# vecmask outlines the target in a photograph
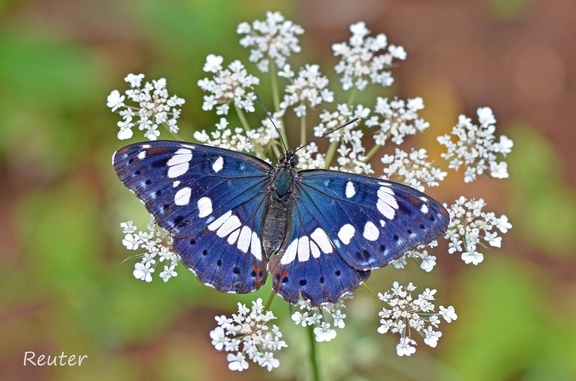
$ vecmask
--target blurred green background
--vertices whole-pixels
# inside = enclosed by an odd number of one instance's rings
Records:
[[[423,115],[437,133],[452,127],[461,112],[474,117],[477,106],[492,106],[501,132],[515,140],[509,160],[509,181],[483,179],[464,187],[460,174],[450,174],[449,181],[434,194],[448,204],[460,194],[487,199],[489,210],[508,215],[514,229],[504,237],[502,250],[486,250],[485,261],[478,267],[465,266],[458,257],[441,254],[434,274],[402,273],[392,269],[380,270],[372,288],[385,291],[394,279],[409,280],[417,276],[417,286],[439,288],[439,304],[455,304],[459,319],[445,328],[437,349],[429,351],[420,340],[417,353],[410,358],[397,358],[394,339],[377,335],[377,308],[362,289],[349,307],[347,325],[334,342],[320,346],[319,354],[325,379],[360,380],[576,380],[576,149],[576,49],[576,6],[572,0],[361,1],[263,1],[237,2],[220,0],[136,1],[0,0],[0,338],[0,380],[216,380],[299,379],[307,370],[305,333],[291,325],[286,305],[277,300],[273,306],[290,347],[283,352],[280,370],[269,373],[254,366],[242,374],[228,372],[225,356],[214,351],[207,333],[215,326],[214,316],[234,311],[237,301],[250,302],[255,296],[225,296],[203,286],[182,267],[174,280],[143,285],[132,277],[133,260],[123,261],[129,254],[121,244],[120,221],[136,218],[142,227],[146,220],[144,208],[116,179],[110,163],[111,153],[124,144],[115,139],[118,118],[106,109],[106,97],[112,89],[125,90],[124,75],[143,72],[148,80],[166,76],[170,92],[186,99],[181,122],[182,136],[190,137],[195,128],[214,126],[215,114],[201,111],[202,95],[196,84],[207,53],[247,62],[248,52],[240,48],[235,29],[240,21],[264,20],[266,10],[279,11],[305,28],[300,62],[320,63],[328,74],[335,63],[330,44],[349,39],[348,25],[362,19],[374,33],[386,32],[391,42],[406,47],[409,59],[394,69],[395,93],[401,97],[422,96],[427,107]],[[54,355],[65,354],[89,355],[81,367],[22,367],[25,351]],[[264,87],[261,96],[270,99]]]

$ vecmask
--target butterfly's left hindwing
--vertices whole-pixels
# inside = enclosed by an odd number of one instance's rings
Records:
[[[271,166],[256,158],[229,150],[172,141],[154,141],[126,146],[115,153],[113,163],[120,180],[142,200],[159,225],[169,231],[174,239],[174,249],[180,256],[183,263],[195,273],[202,282],[224,292],[248,292],[259,288],[265,281],[267,273],[262,251],[260,233],[264,209],[264,196],[271,180]]]

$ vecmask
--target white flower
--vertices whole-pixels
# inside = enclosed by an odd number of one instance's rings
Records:
[[[315,340],[319,342],[332,340],[336,337],[337,332],[327,320],[331,320],[334,327],[342,329],[346,326],[344,320],[347,316],[342,311],[345,307],[344,300],[352,298],[352,294],[345,294],[335,303],[325,303],[319,306],[312,306],[308,300],[300,300],[297,305],[300,310],[293,313],[291,317],[294,322],[302,327],[315,326],[313,330],[315,334]]]
[[[479,122],[483,125],[488,125],[497,123],[496,122],[496,120],[490,107],[482,107],[477,109],[477,114]]]
[[[125,96],[121,95],[119,91],[118,90],[114,90],[108,95],[107,100],[107,106],[112,109],[111,110],[112,112],[116,111],[117,108],[124,106],[124,104]]]
[[[249,60],[256,63],[258,68],[261,72],[267,72],[269,68],[269,60],[271,59],[277,67],[281,68],[285,66],[286,59],[294,53],[300,52],[299,40],[297,36],[303,34],[303,28],[284,18],[279,12],[267,12],[267,17],[265,21],[254,21],[251,25],[245,22],[240,24],[237,29],[237,33],[245,36],[240,40],[240,44],[245,47],[251,48]]]
[[[129,83],[131,88],[139,88],[141,87],[141,83],[144,77],[144,74],[132,74],[132,73],[127,75],[124,79],[127,83]]]
[[[449,323],[457,319],[457,315],[453,306],[449,306],[446,308],[440,305],[439,310],[439,314]]]
[[[425,336],[424,341],[428,346],[435,348],[437,345],[438,339],[442,336],[442,332],[432,330],[432,326],[428,326],[423,332]]]
[[[140,130],[146,131],[144,135],[147,139],[154,140],[159,136],[160,132],[157,126],[165,124],[169,131],[174,133],[178,132],[177,121],[180,115],[180,107],[184,104],[184,100],[176,96],[170,97],[166,88],[166,80],[162,78],[151,82],[146,82],[142,87],[143,74],[129,74],[124,80],[130,84],[130,89],[123,95],[117,90],[112,91],[108,98],[108,106],[111,107],[113,112],[117,112],[123,119],[118,125],[121,128],[117,135],[118,139],[123,140],[131,138],[133,134],[132,128],[136,124]],[[136,106],[127,105],[124,101],[126,99],[136,104]],[[134,117],[138,117],[137,121],[133,122]]]
[[[154,273],[155,266],[159,263],[164,263],[164,270],[160,273],[160,277],[166,282],[171,278],[178,275],[174,270],[179,261],[179,257],[172,249],[172,238],[166,231],[158,226],[152,218],[147,225],[148,231],[137,231],[137,227],[130,221],[120,223],[124,236],[122,243],[128,250],[135,250],[140,248],[145,251],[141,256],[141,261],[136,263],[133,274],[135,278],[148,282],[152,281],[152,273]]]
[[[130,233],[126,234],[122,241],[123,246],[124,246],[129,250],[136,250],[139,246],[141,242],[138,236]]]
[[[154,268],[150,266],[152,265],[148,262],[144,264],[139,262],[137,263],[136,263],[134,268],[133,275],[136,279],[142,280],[146,282],[151,282],[152,280],[152,275],[150,275],[154,272]]]
[[[299,118],[305,116],[307,107],[313,108],[323,102],[333,102],[333,93],[327,89],[328,83],[328,79],[320,74],[319,65],[306,65],[298,72],[298,77],[291,81],[291,84],[286,86],[286,93],[280,105],[281,109],[286,109],[291,106],[298,105],[295,109],[296,114]]]
[[[229,369],[233,371],[242,371],[248,369],[249,364],[248,363],[245,358],[245,356],[241,353],[239,353],[235,355],[231,353],[227,355],[227,361],[229,361]]]
[[[214,55],[213,54],[209,54],[206,59],[206,62],[203,68],[203,71],[208,72],[216,73],[222,69],[223,57]]]
[[[166,282],[171,278],[177,276],[177,274],[174,270],[174,268],[171,264],[170,266],[165,265],[164,268],[164,270],[160,273],[160,277],[162,278],[164,282]]]
[[[428,155],[426,149],[413,150],[408,153],[396,147],[394,155],[383,155],[381,161],[386,165],[384,169],[385,179],[395,180],[422,191],[427,187],[439,186],[440,182],[446,177],[447,173],[434,167],[432,162],[428,161]]]
[[[465,264],[470,264],[477,265],[482,262],[484,258],[483,254],[480,253],[475,251],[469,250],[462,253],[461,257]]]
[[[495,142],[495,119],[490,108],[484,107],[477,110],[480,125],[476,125],[468,118],[461,114],[457,124],[452,130],[451,136],[447,135],[441,136],[437,138],[438,142],[442,145],[446,146],[447,151],[440,156],[449,161],[449,168],[458,169],[462,164],[465,168],[465,182],[471,182],[475,180],[477,176],[488,171],[493,178],[508,178],[507,166],[505,162],[498,162],[498,156],[505,156],[512,151],[513,142],[506,137],[501,137],[498,143]],[[455,143],[452,139],[452,136],[456,138]]]
[[[238,303],[238,311],[229,318],[222,316],[216,318],[218,325],[210,334],[214,346],[218,351],[237,352],[236,354],[228,353],[229,369],[240,371],[247,369],[250,364],[245,360],[248,359],[270,371],[279,366],[279,362],[274,356],[274,352],[287,346],[285,342],[281,340],[282,334],[277,326],[268,327],[268,323],[275,318],[272,312],[265,310],[260,298],[252,303],[252,309],[241,303]]]
[[[224,345],[226,341],[226,337],[225,332],[223,328],[219,326],[210,332],[210,336],[212,340],[212,344],[215,348],[216,350],[221,351],[224,347]]]
[[[398,145],[403,143],[406,135],[414,135],[418,132],[422,132],[429,127],[429,123],[418,117],[418,111],[424,109],[423,99],[419,97],[410,99],[406,102],[397,98],[390,101],[388,98],[377,97],[376,107],[374,109],[374,115],[369,118],[365,124],[369,127],[377,127],[380,129],[374,132],[374,139],[376,144],[383,146],[389,138],[393,143]]]
[[[258,358],[258,364],[269,371],[272,371],[272,369],[279,367],[280,363],[278,359],[275,358],[271,352],[267,352],[262,356]]]
[[[414,340],[407,337],[403,338],[401,338],[399,343],[396,348],[398,356],[409,356],[415,353],[416,349],[415,347],[416,343]]]
[[[208,111],[216,107],[216,112],[219,116],[228,114],[230,103],[242,110],[249,112],[254,112],[254,102],[256,99],[252,87],[259,84],[259,79],[249,74],[242,63],[236,59],[225,69],[213,71],[216,66],[207,62],[203,69],[210,69],[207,71],[215,75],[211,78],[204,78],[198,81],[198,86],[203,90],[211,94],[204,96],[203,110]],[[211,61],[215,61],[214,57]]]
[[[500,247],[501,243],[501,238],[495,229],[499,229],[501,233],[506,233],[511,226],[509,223],[506,216],[496,217],[494,213],[481,211],[485,205],[484,199],[474,200],[475,199],[468,200],[462,196],[452,205],[448,208],[451,220],[447,231],[445,237],[449,242],[449,253],[461,252],[462,260],[467,264],[477,265],[483,261],[484,255],[478,251],[479,246],[484,246],[483,241],[494,247]]]
[[[336,331],[330,328],[330,324],[326,322],[322,322],[320,326],[321,327],[315,327],[314,330],[315,337],[317,342],[329,341],[333,340],[336,336]]]
[[[438,327],[439,323],[438,315],[442,315],[446,321],[451,322],[444,315],[450,317],[455,316],[454,310],[444,309],[440,306],[441,313],[434,313],[435,307],[433,303],[435,299],[436,290],[427,288],[414,299],[412,293],[416,288],[411,282],[407,286],[403,286],[394,281],[392,289],[386,292],[378,294],[379,299],[388,305],[389,308],[384,308],[379,312],[380,322],[377,332],[381,334],[391,333],[400,335],[400,341],[397,347],[397,352],[399,356],[408,356],[412,354],[416,351],[415,345],[416,343],[411,337],[411,332],[415,331],[425,337],[425,343],[430,346],[436,346],[437,339],[442,335],[440,331],[432,330]]]
[[[506,215],[503,215],[495,220],[495,225],[502,233],[506,233],[508,230],[512,228],[512,226],[508,221],[508,219]]]
[[[368,83],[368,80],[375,84],[379,84],[386,87],[391,85],[393,81],[392,75],[388,69],[392,67],[393,59],[404,59],[406,56],[404,49],[399,46],[388,46],[387,37],[383,34],[379,34],[375,37],[369,37],[365,38],[370,32],[366,27],[364,22],[359,22],[350,26],[350,31],[353,33],[349,40],[349,44],[345,43],[334,44],[332,48],[335,56],[340,56],[341,59],[335,68],[336,73],[342,74],[341,81],[344,91],[356,86],[357,90],[363,90]]]

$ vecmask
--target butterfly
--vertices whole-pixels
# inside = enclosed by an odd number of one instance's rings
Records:
[[[173,250],[180,256],[181,262],[197,276],[201,282],[222,292],[245,293],[259,289],[271,273],[274,291],[293,304],[303,297],[315,305],[336,301],[344,294],[353,291],[369,277],[371,270],[382,267],[406,252],[436,239],[445,232],[449,223],[449,214],[440,203],[419,191],[401,184],[351,173],[329,170],[297,170],[297,157],[292,150],[283,154],[275,166],[250,155],[226,149],[174,141],[150,141],[124,146],[113,155],[113,165],[119,178],[144,204],[159,226],[167,230],[173,238]]]

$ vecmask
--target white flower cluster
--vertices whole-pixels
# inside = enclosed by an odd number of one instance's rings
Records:
[[[113,112],[117,112],[122,117],[122,121],[118,122],[118,126],[120,130],[117,135],[118,139],[123,140],[131,138],[134,135],[132,129],[136,124],[140,130],[145,131],[144,138],[151,140],[156,140],[161,133],[158,129],[159,125],[165,124],[170,132],[174,134],[178,132],[177,120],[179,119],[181,111],[180,108],[184,103],[184,99],[174,96],[169,97],[166,87],[166,80],[163,78],[150,82],[146,82],[142,87],[143,74],[130,74],[125,77],[125,81],[130,84],[131,88],[122,95],[118,90],[114,90],[107,96],[107,105]],[[130,106],[125,103],[126,98],[139,106]],[[137,122],[133,119],[138,116]]]
[[[141,261],[136,263],[134,267],[133,276],[137,279],[147,282],[152,282],[152,274],[158,264],[163,263],[164,267],[159,276],[166,282],[171,278],[177,276],[175,269],[180,259],[178,255],[171,250],[172,239],[168,232],[157,225],[152,218],[147,225],[147,231],[137,231],[137,227],[130,221],[124,222],[120,225],[124,234],[122,244],[129,250],[143,249],[145,253],[141,255]]]
[[[294,53],[300,52],[299,40],[297,36],[304,33],[303,28],[291,21],[285,19],[283,15],[278,12],[267,12],[267,16],[265,21],[256,20],[251,25],[246,22],[240,23],[237,29],[237,33],[241,35],[247,35],[239,41],[242,46],[251,48],[249,60],[257,64],[258,69],[262,72],[268,72],[269,68],[269,59],[273,60],[276,66],[280,68],[284,66],[286,59]]]
[[[365,123],[367,127],[379,127],[379,131],[373,135],[376,145],[384,146],[388,138],[394,143],[398,145],[404,143],[404,138],[408,135],[414,135],[418,132],[422,132],[429,127],[429,123],[418,117],[418,111],[424,109],[424,104],[422,98],[418,97],[410,99],[406,101],[396,98],[391,101],[386,98],[378,97],[374,111],[375,115],[371,116]]]
[[[482,208],[487,205],[483,199],[467,199],[462,195],[454,204],[449,207],[450,219],[450,224],[446,233],[445,237],[449,242],[449,254],[460,252],[462,260],[467,264],[477,265],[483,261],[484,255],[476,250],[479,245],[484,246],[484,242],[493,247],[501,247],[501,238],[496,230],[503,234],[513,227],[505,214],[497,218],[493,212],[483,212]]]
[[[202,109],[206,111],[212,110],[215,106],[217,115],[227,115],[231,103],[237,108],[250,112],[254,111],[254,102],[256,99],[255,93],[251,90],[252,86],[259,84],[259,80],[256,76],[249,75],[243,64],[238,60],[233,61],[226,70],[222,68],[223,59],[221,56],[209,55],[203,69],[205,72],[214,73],[213,79],[205,78],[198,81],[198,86],[205,91],[211,93],[211,95],[205,95]]]
[[[396,180],[421,191],[426,187],[433,187],[438,186],[441,181],[446,177],[447,173],[432,165],[428,160],[427,150],[423,148],[417,150],[413,149],[408,153],[396,147],[394,155],[384,154],[381,160],[386,166],[383,170],[386,178]]]
[[[451,135],[445,135],[438,137],[438,142],[447,147],[447,152],[442,154],[443,158],[449,161],[449,167],[456,170],[461,166],[465,166],[464,181],[468,183],[474,181],[478,175],[488,172],[492,178],[508,178],[507,162],[497,160],[499,156],[505,156],[510,153],[513,145],[512,140],[502,135],[497,143],[495,139],[495,119],[491,109],[487,107],[477,109],[478,118],[480,125],[476,125],[466,116],[460,115],[457,125],[453,129]],[[452,141],[452,136],[456,137],[456,142]]]
[[[352,34],[349,40],[349,44],[345,43],[336,43],[332,47],[335,56],[341,56],[341,59],[335,67],[336,73],[342,74],[341,81],[344,91],[354,87],[362,91],[368,83],[368,79],[375,84],[379,84],[386,87],[393,83],[393,78],[391,74],[387,69],[391,68],[393,59],[405,60],[406,53],[403,47],[388,44],[387,37],[383,34],[379,34],[374,37],[366,37],[370,32],[366,27],[365,22],[359,22],[350,26]]]
[[[244,135],[245,131],[241,128],[236,128],[233,130],[228,127],[228,122],[225,118],[221,118],[219,122],[216,125],[216,130],[209,134],[204,130],[195,132],[193,136],[199,143],[227,149],[232,149],[240,152],[253,150],[253,146],[249,138]]]
[[[215,317],[219,326],[210,332],[213,346],[219,351],[232,352],[227,355],[230,369],[234,371],[243,371],[249,367],[248,359],[270,371],[279,366],[279,360],[274,357],[274,352],[287,346],[278,327],[274,325],[270,328],[267,323],[276,318],[272,312],[265,310],[260,298],[252,302],[251,310],[245,304],[238,303],[238,313],[234,314],[230,319],[225,316]]]
[[[312,129],[316,137],[324,136],[328,131],[334,131],[326,137],[331,143],[331,147],[335,149],[338,154],[337,159],[337,166],[330,167],[329,169],[345,171],[367,175],[374,173],[367,159],[365,152],[365,148],[362,139],[364,134],[361,129],[355,128],[357,124],[351,124],[343,128],[339,128],[354,118],[366,119],[371,110],[359,104],[355,109],[345,104],[338,104],[334,112],[325,111],[320,114],[320,123]],[[329,166],[330,159],[326,161],[325,166]]]
[[[381,335],[390,332],[394,334],[400,334],[400,341],[396,348],[398,356],[409,356],[416,352],[416,341],[411,337],[412,329],[424,337],[424,343],[431,347],[436,347],[438,339],[442,336],[442,332],[436,330],[441,322],[440,317],[449,323],[457,318],[454,307],[450,306],[446,308],[440,305],[438,314],[435,312],[434,297],[436,290],[427,288],[414,299],[411,294],[416,288],[411,282],[406,287],[400,286],[398,282],[394,282],[392,289],[384,293],[378,293],[378,298],[388,305],[388,308],[384,307],[379,313],[380,321],[380,326],[377,330]]]
[[[335,303],[326,303],[319,306],[312,306],[308,300],[300,300],[297,305],[300,311],[294,312],[291,317],[294,322],[302,327],[315,326],[314,331],[316,341],[319,342],[331,341],[337,336],[337,332],[334,328],[344,329],[345,325],[344,319],[347,317],[342,311],[346,308],[344,301],[352,298],[352,294],[345,294]],[[332,324],[326,320],[329,318]]]
[[[280,109],[287,109],[288,107],[296,105],[294,111],[298,117],[302,117],[306,116],[306,111],[307,107],[313,108],[324,101],[329,103],[333,101],[333,92],[327,89],[328,83],[328,79],[320,74],[320,69],[318,65],[311,65],[307,64],[298,71],[298,77],[293,78],[294,73],[289,70],[283,72],[287,78],[291,79],[291,83],[286,86],[283,100],[280,104]]]

